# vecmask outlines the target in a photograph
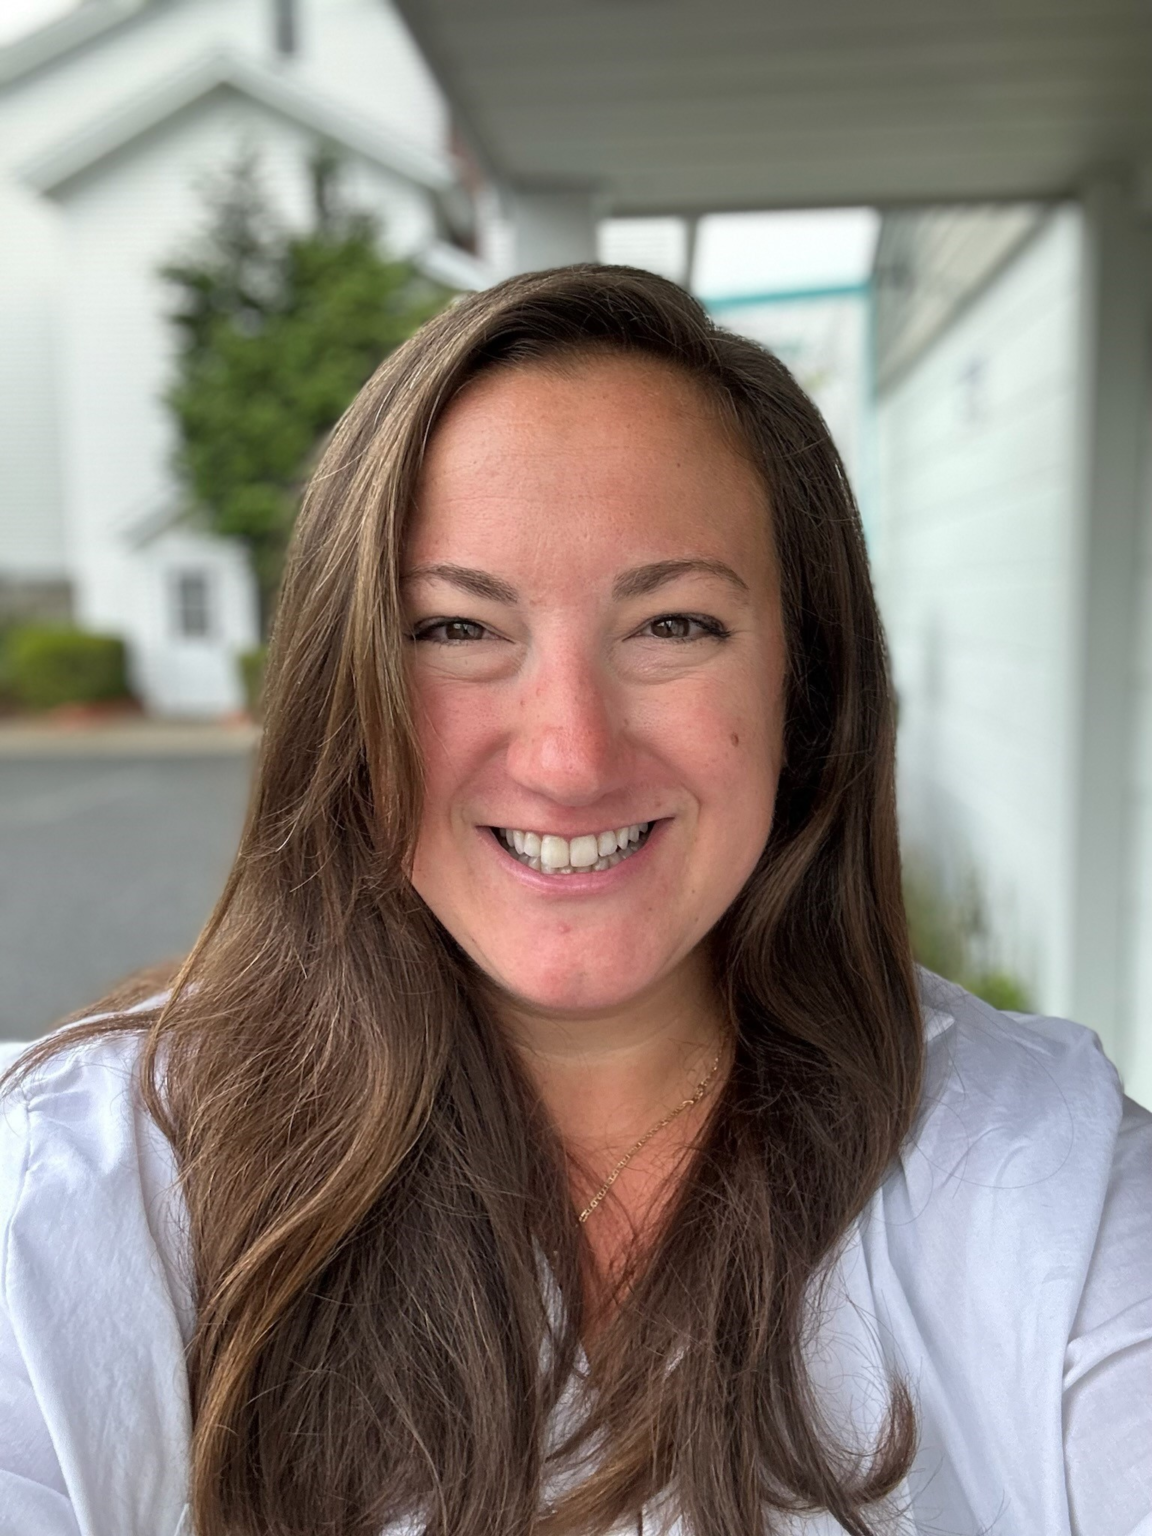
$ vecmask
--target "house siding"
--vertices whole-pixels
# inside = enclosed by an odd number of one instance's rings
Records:
[[[900,704],[899,777],[905,849],[929,858],[946,877],[979,876],[998,961],[1024,981],[1039,1007],[1066,1010],[1071,985],[1067,942],[1073,849],[1071,740],[1076,637],[1073,632],[1077,469],[1076,446],[1080,221],[1074,207],[1059,208],[881,396],[878,405],[878,488],[874,545],[876,571]]]
[[[4,472],[0,488],[0,577],[15,586],[65,578],[68,570],[60,466],[59,422],[55,406],[59,336],[57,315],[61,265],[57,209],[38,206],[28,193],[0,184],[0,454]]]

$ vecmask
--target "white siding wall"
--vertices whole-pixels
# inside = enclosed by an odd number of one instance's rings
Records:
[[[345,107],[421,149],[443,152],[447,146],[450,124],[448,107],[439,86],[396,12],[383,0],[304,0],[299,4],[301,43],[298,65],[301,79]]]
[[[1027,982],[1038,1005],[1058,1012],[1068,1006],[1067,933],[1070,880],[1072,680],[1075,676],[1072,593],[1076,478],[1075,433],[1080,233],[1078,213],[1071,207],[1058,210],[883,396],[879,406],[879,476],[875,560],[901,706],[900,775],[905,843],[933,854],[949,870],[974,869],[982,879],[1001,961]]]
[[[68,567],[63,525],[58,414],[56,407],[60,252],[57,209],[36,202],[29,193],[0,183],[0,507],[0,576],[21,579],[65,578]]]

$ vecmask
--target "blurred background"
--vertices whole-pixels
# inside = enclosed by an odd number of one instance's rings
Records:
[[[919,957],[1003,1006],[1066,1014],[1097,1028],[1131,1095],[1152,1106],[1152,16],[1144,0],[710,0],[0,0],[0,1038],[30,1038],[134,968],[178,956],[190,946],[225,877],[243,815],[257,726],[263,640],[299,491],[327,431],[378,360],[453,295],[523,270],[594,258],[649,267],[689,287],[723,324],[769,344],[817,399],[841,448],[860,499],[892,652],[900,712],[900,796],[909,908]]]

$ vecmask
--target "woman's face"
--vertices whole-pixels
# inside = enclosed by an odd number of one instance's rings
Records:
[[[413,696],[426,775],[426,796],[413,869],[414,887],[457,942],[507,994],[536,1010],[567,1015],[611,1010],[682,989],[703,959],[701,941],[731,903],[759,859],[770,829],[781,756],[784,644],[765,488],[695,382],[654,360],[607,356],[555,366],[530,365],[483,375],[452,403],[430,442],[405,556],[404,587]]]

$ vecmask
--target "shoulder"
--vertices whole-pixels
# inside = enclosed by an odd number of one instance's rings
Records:
[[[927,1064],[919,1113],[897,1161],[875,1199],[885,1247],[908,1285],[931,1284],[961,1287],[969,1306],[984,1298],[1010,1325],[1014,1306],[1046,1306],[1046,1323],[1067,1338],[1092,1257],[1106,1203],[1117,1179],[1150,1181],[1148,1160],[1130,1152],[1133,1138],[1147,1149],[1152,1117],[1124,1097],[1119,1077],[1094,1031],[1066,1019],[1000,1012],[957,986],[922,971],[921,990],[927,1041]]]
[[[126,1027],[113,1034],[74,1041],[69,1040],[67,1024],[34,1041],[0,1043],[0,1074],[12,1067],[20,1067],[19,1074],[0,1091],[0,1110],[7,1118],[13,1110],[74,1117],[78,1123],[86,1123],[97,1104],[106,1107],[121,1100],[134,1081],[145,1029]],[[22,1065],[31,1051],[49,1041],[56,1042],[52,1055],[32,1067]]]
[[[922,1151],[965,1153],[965,1170],[970,1177],[998,1174],[997,1182],[1018,1184],[1062,1177],[1105,1184],[1123,1109],[1123,1091],[1118,1074],[1093,1030],[1064,1018],[999,1011],[954,984],[921,970],[921,994],[927,1041],[927,1062],[920,1111],[910,1142]]]
[[[0,1093],[0,1182],[7,1204],[19,1196],[25,1183],[48,1172],[43,1153],[61,1153],[68,1145],[85,1148],[89,1163],[104,1167],[107,1158],[96,1151],[98,1146],[122,1143],[135,1110],[136,1074],[143,1031],[126,1029],[123,1033],[73,1042],[62,1039],[48,1058],[30,1066],[23,1059],[43,1041],[0,1045],[0,1070],[18,1068]]]
[[[81,1155],[90,1172],[111,1172],[125,1153],[163,1155],[164,1139],[140,1134],[148,1118],[139,1094],[139,1069],[145,1029],[133,1027],[126,1016],[123,1028],[103,1035],[72,1040],[66,1025],[35,1042],[0,1044],[0,1072],[18,1068],[0,1090],[0,1167],[4,1190],[11,1196],[14,1152],[20,1151],[24,1177],[39,1178],[55,1170],[69,1148]],[[27,1066],[23,1058],[48,1040],[56,1046],[47,1058]]]
[[[1064,1431],[1066,1371],[1075,1357],[1088,1369],[1120,1337],[1115,1317],[1146,1316],[1150,1286],[1146,1264],[1152,1218],[1152,1117],[1124,1098],[1118,1076],[1093,1031],[1064,1019],[999,1012],[955,986],[922,972],[921,987],[928,1063],[918,1115],[894,1165],[864,1211],[859,1228],[861,1263],[851,1269],[864,1312],[875,1317],[887,1362],[910,1384],[916,1401],[921,1440],[910,1488],[917,1503],[976,1526],[1066,1532]],[[1116,1255],[1129,1254],[1122,1279],[1086,1317],[1083,1300],[1094,1293],[1093,1271],[1118,1276]]]
[[[76,1042],[64,1035],[56,1052],[8,1084],[0,1097],[0,1501],[16,1496],[34,1511],[65,1499],[85,1531],[107,1517],[120,1532],[174,1532],[185,1504],[190,1416],[184,1351],[194,1322],[182,1207],[173,1152],[139,1096],[138,1073],[144,1030],[129,1028]],[[0,1067],[8,1067],[26,1048],[4,1047]]]
[[[145,1030],[127,1027],[112,1034],[70,1042],[66,1037],[52,1055],[9,1082],[0,1095],[0,1278],[5,1302],[18,1310],[22,1302],[20,1278],[53,1267],[62,1286],[70,1280],[81,1287],[92,1280],[92,1265],[105,1255],[108,1269],[99,1282],[105,1289],[131,1289],[138,1266],[160,1271],[177,1298],[187,1289],[181,1252],[183,1216],[173,1149],[142,1101],[138,1073]],[[0,1048],[0,1071],[19,1061],[30,1047],[7,1043]]]
[[[23,1068],[15,1079],[9,1079],[0,1091],[0,1109],[9,1110],[13,1100],[45,1109],[66,1103],[71,1095],[79,1094],[81,1100],[95,1102],[109,1097],[116,1098],[134,1081],[147,1026],[146,1015],[165,1000],[167,993],[157,993],[118,1013],[94,1013],[55,1028],[36,1039],[27,1041],[0,1041],[0,1078],[46,1042],[55,1044],[51,1055],[34,1066]],[[82,1025],[94,1024],[118,1018],[123,1027],[105,1034],[73,1039],[71,1031]]]

